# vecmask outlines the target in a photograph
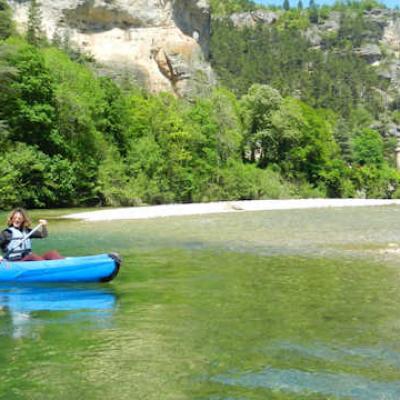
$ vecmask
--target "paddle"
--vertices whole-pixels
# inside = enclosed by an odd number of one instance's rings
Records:
[[[4,255],[4,257],[6,260],[12,251],[13,251],[25,241],[35,232],[42,226],[42,223],[39,223],[36,227],[32,229],[29,233],[22,238],[20,239],[15,239],[18,243],[14,246],[9,249]]]

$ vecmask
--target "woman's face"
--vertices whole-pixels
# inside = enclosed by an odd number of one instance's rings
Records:
[[[12,220],[11,220],[14,227],[19,228],[20,228],[24,221],[24,217],[23,216],[20,212],[16,212],[12,217]]]

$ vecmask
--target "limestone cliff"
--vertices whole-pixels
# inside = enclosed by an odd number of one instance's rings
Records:
[[[214,80],[212,70],[207,61],[210,30],[210,11],[207,1],[202,0],[41,0],[40,4],[44,31],[50,40],[56,32],[59,36],[68,35],[72,44],[89,53],[109,70],[127,73],[134,76],[138,83],[154,92],[171,91],[180,96],[190,96],[206,89]],[[20,29],[25,29],[30,1],[22,0],[8,0],[14,11],[15,20]]]
[[[391,9],[372,9],[363,13],[364,23],[373,28],[368,32],[364,32],[362,43],[359,47],[354,47],[353,51],[359,56],[375,67],[378,74],[389,81],[388,91],[384,95],[389,103],[395,98],[399,97],[400,89],[400,11]],[[343,14],[337,11],[332,11],[322,17],[317,23],[313,23],[305,30],[303,34],[314,48],[324,50],[324,42],[327,37],[337,34],[341,28],[341,21]],[[258,11],[238,13],[231,14],[229,17],[233,24],[237,28],[254,27],[258,24],[271,25],[277,22],[284,14],[283,10],[273,11],[266,11],[258,10]],[[349,36],[350,42],[353,38]],[[398,134],[400,137],[400,126]]]

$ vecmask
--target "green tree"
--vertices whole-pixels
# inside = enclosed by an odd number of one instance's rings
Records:
[[[11,65],[10,61],[10,57],[15,53],[16,49],[12,46],[5,43],[0,43],[0,86],[1,92],[0,90],[0,95],[10,91],[10,86],[14,79],[17,75],[18,71],[15,67]]]
[[[58,156],[50,157],[37,149],[24,143],[17,143],[7,147],[7,151],[0,155],[0,167],[2,171],[2,175],[0,179],[0,208],[5,209],[20,205],[31,208],[50,207],[70,205],[79,205],[76,201],[75,182],[76,173],[74,172],[71,164],[66,160]]]
[[[340,198],[340,197],[351,198],[356,196],[356,184],[352,181],[354,181],[354,174],[353,169],[342,160],[336,158],[327,162],[324,167],[320,172],[320,176],[322,184],[326,187],[327,194],[329,197]]]
[[[19,205],[35,208],[42,207],[46,204],[44,195],[46,182],[45,177],[45,173],[48,162],[48,156],[25,144],[20,143],[15,146],[14,150],[8,151],[0,156],[0,167],[2,171],[2,176],[0,180],[0,207],[4,209]]]
[[[309,5],[309,16],[310,22],[315,24],[319,22],[319,10],[315,0],[310,0]]]
[[[316,110],[302,102],[292,98],[282,98],[277,91],[267,86],[253,85],[247,94],[241,100],[244,125],[247,133],[244,139],[250,154],[249,159],[263,168],[274,165],[278,167],[287,178],[297,178],[317,185],[321,179],[322,173],[339,154],[339,148],[334,140],[333,131],[333,126],[335,122],[335,116],[323,110]]]
[[[297,113],[291,112],[294,117],[295,128],[300,132],[298,140],[285,158],[288,160],[290,168],[298,174],[304,174],[307,181],[314,184],[318,184],[321,179],[322,172],[331,166],[332,161],[338,158],[339,154],[339,148],[334,139],[333,130],[333,126],[335,119],[331,112],[322,109],[317,110],[298,100],[289,98],[285,100]]]
[[[16,77],[18,72],[16,68],[11,65],[8,59],[10,55],[14,50],[13,48],[5,44],[0,44],[0,104],[7,104],[9,97],[13,92],[11,86],[13,81]],[[9,117],[8,113],[0,107],[0,144],[3,148],[3,139],[9,136],[9,126],[7,120]]]
[[[290,10],[290,4],[289,0],[284,0],[283,5],[283,9],[287,11]]]
[[[297,4],[297,9],[301,11],[302,9],[303,11],[304,6],[303,8],[303,4],[302,0],[299,0]]]
[[[352,160],[351,136],[351,130],[347,121],[342,118],[338,120],[334,129],[334,136],[336,142],[340,148],[341,157],[346,163],[351,164]]]
[[[117,148],[119,152],[122,156],[126,156],[129,146],[128,142],[129,138],[128,128],[129,124],[129,108],[127,100],[119,86],[114,81],[109,78],[100,78],[100,89],[103,91],[104,107],[102,114],[101,124],[99,124],[99,128],[109,143],[113,143]]]
[[[42,51],[52,84],[53,94],[57,116],[57,123],[56,127],[59,134],[58,138],[63,154],[73,161],[93,163],[98,164],[107,145],[106,132],[106,117],[105,111],[107,104],[107,96],[102,86],[102,81],[96,78],[91,70],[85,66],[72,61],[68,56],[60,50],[53,48],[47,48]],[[113,143],[113,138],[109,135],[110,143]]]
[[[13,30],[12,15],[12,11],[9,5],[8,4],[7,0],[0,0],[0,40],[2,40],[6,39],[12,34]]]
[[[38,146],[44,152],[48,154],[54,154],[60,151],[59,143],[60,139],[56,126],[57,116],[53,84],[49,71],[44,64],[44,60],[38,49],[28,45],[24,42],[19,40],[10,40],[9,44],[16,49],[7,56],[7,61],[10,66],[17,70],[17,74],[8,85],[9,91],[0,95],[1,113],[8,122],[11,134],[11,139]]]
[[[53,33],[53,35],[51,39],[51,44],[56,47],[58,48],[62,48],[63,45],[62,36],[60,32],[60,27],[61,26],[57,25]]]
[[[272,113],[280,109],[283,99],[279,92],[271,87],[266,85],[255,84],[250,87],[247,95],[243,96],[240,102],[241,104],[243,125],[245,130],[244,143],[244,157],[253,162],[257,160],[262,164],[266,164],[267,160],[276,159],[277,146],[271,130],[272,126]]]
[[[42,16],[40,7],[40,3],[36,0],[31,0],[28,12],[28,17],[27,30],[26,37],[28,42],[33,45],[36,46],[43,42],[44,38],[44,33],[42,27]]]
[[[210,4],[213,15],[227,15],[231,14],[235,12],[242,12],[255,10],[257,8],[255,2],[248,0],[226,0],[222,1],[218,0],[210,0]]]
[[[379,166],[383,164],[384,160],[384,142],[380,134],[376,131],[371,129],[365,128],[356,134],[352,141],[353,153],[353,158],[356,163],[361,166],[366,165],[372,165]]]
[[[380,166],[374,165],[368,165],[360,166],[353,172],[355,184],[360,193],[363,193],[368,198],[389,198],[393,197],[398,198],[399,194],[400,173],[395,169],[390,167],[385,163]]]
[[[221,165],[225,163],[230,159],[239,159],[241,155],[240,151],[243,139],[242,131],[243,131],[242,125],[240,119],[240,109],[239,103],[234,95],[229,90],[222,88],[214,89],[210,99],[211,103],[211,112],[216,122],[216,130],[211,134],[215,134],[217,152],[219,161]]]
[[[237,160],[230,160],[226,167],[220,172],[220,184],[218,188],[218,199],[227,200],[235,199],[240,200],[267,199],[274,199],[287,198],[293,196],[293,187],[289,184],[284,182],[279,173],[270,169],[261,169],[252,164],[243,163]],[[217,188],[210,186],[210,191]],[[212,194],[210,197],[213,198]]]
[[[169,203],[173,201],[189,201],[193,192],[193,182],[192,155],[190,149],[192,141],[191,134],[191,128],[185,124],[180,102],[167,93],[157,96],[143,96],[139,93],[135,93],[129,99],[131,111],[130,122],[130,147],[127,155],[128,173],[129,179],[141,188],[144,202],[155,203]]]

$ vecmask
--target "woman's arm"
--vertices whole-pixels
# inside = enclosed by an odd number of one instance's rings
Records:
[[[6,229],[0,232],[0,247],[2,248],[6,246],[7,246],[10,241],[12,236],[11,232]]]
[[[41,227],[31,235],[31,238],[45,238],[48,236],[47,225],[47,220],[41,220],[43,219],[39,220]],[[30,232],[31,230],[27,231]]]
[[[5,229],[6,230],[1,231],[0,234],[0,247],[4,254],[6,252],[6,248],[10,241],[12,236],[11,232]],[[0,255],[0,261],[4,260],[3,259],[2,255],[1,257]]]

